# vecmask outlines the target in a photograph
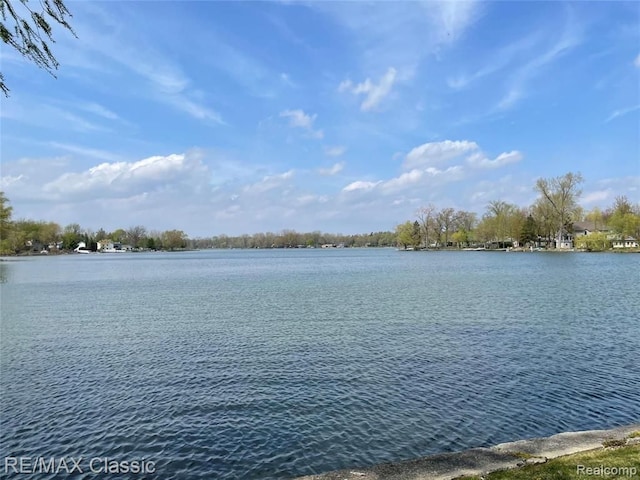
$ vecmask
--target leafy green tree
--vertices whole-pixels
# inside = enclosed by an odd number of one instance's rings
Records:
[[[73,250],[82,240],[83,236],[81,228],[79,224],[75,223],[65,226],[62,235],[63,248],[67,250]]]
[[[519,239],[520,243],[524,245],[535,242],[537,238],[537,226],[535,220],[531,214],[529,214],[524,222],[520,231]]]
[[[607,250],[611,248],[611,241],[608,239],[606,234],[601,232],[596,232],[586,235],[580,236],[575,239],[575,247],[581,249],[589,251],[602,251]]]
[[[496,200],[489,203],[487,207],[487,212],[484,218],[488,232],[492,234],[492,240],[496,241],[503,244],[507,241],[513,241],[519,236],[521,225],[524,220],[524,214],[520,211],[516,205],[510,204],[504,201]]]
[[[171,250],[186,248],[187,242],[187,235],[183,231],[179,230],[171,230],[163,232],[162,237],[162,243],[164,248]]]
[[[422,239],[420,223],[418,221],[414,221],[413,226],[412,234],[413,246],[414,248],[418,248],[420,246]]]
[[[109,234],[109,238],[115,242],[122,242],[126,240],[126,237],[127,233],[124,229],[120,228],[119,228]]]
[[[415,238],[414,237],[414,224],[408,221],[402,224],[401,224],[396,227],[396,234],[397,242],[402,245],[405,250],[410,246],[414,245]]]
[[[12,208],[9,204],[9,201],[5,195],[4,192],[0,191],[0,254],[4,254],[11,253],[12,250],[8,238],[12,228],[11,216],[12,214]]]
[[[39,0],[40,10],[33,10],[27,0],[20,0],[22,7],[28,14],[27,18],[20,15],[16,9],[15,0],[0,0],[0,35],[4,44],[14,48],[23,56],[55,77],[54,71],[58,68],[59,64],[49,47],[49,43],[54,43],[52,24],[59,24],[75,36],[74,32],[68,21],[72,16],[62,0]],[[3,74],[0,72],[0,89],[7,97],[9,89],[5,83]]]
[[[107,232],[102,228],[101,228],[95,233],[95,237],[97,241],[107,240],[109,239],[108,236]]]
[[[636,210],[626,197],[625,196],[616,197],[615,202],[609,217],[609,225],[615,233],[624,237],[629,236],[640,237],[640,206]]]
[[[603,212],[598,207],[594,207],[594,208],[585,214],[585,220],[593,222],[595,230],[599,230],[603,228],[605,224],[605,218]]]
[[[460,248],[464,245],[469,245],[471,238],[471,233],[463,229],[460,229],[453,233],[452,238],[453,242],[457,243],[458,248]]]

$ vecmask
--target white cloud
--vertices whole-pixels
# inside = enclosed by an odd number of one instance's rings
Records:
[[[481,168],[497,168],[509,164],[519,162],[523,157],[520,151],[503,152],[499,156],[492,160],[487,157],[481,152],[475,152],[474,154],[470,155],[467,161],[470,165]]]
[[[335,163],[332,167],[328,168],[322,168],[318,169],[318,173],[325,176],[330,176],[335,175],[340,172],[344,169],[344,162],[338,162],[340,163]]]
[[[436,28],[437,41],[442,44],[452,43],[462,37],[467,28],[474,22],[478,15],[478,11],[479,3],[471,1],[464,1],[446,0],[437,2],[428,2],[429,12],[431,13],[432,21]]]
[[[371,190],[377,186],[381,181],[376,182],[366,181],[355,181],[346,186],[341,190],[344,192],[349,192],[361,190],[365,190],[366,191]]]
[[[407,155],[403,167],[406,169],[421,167],[443,163],[456,158],[465,153],[478,150],[478,146],[475,142],[471,142],[466,140],[458,141],[445,140],[440,142],[434,142],[426,143],[412,149]]]
[[[636,57],[634,61],[634,65],[639,68],[640,68],[640,55],[639,53],[637,57]]]
[[[384,75],[382,76],[377,84],[373,83],[369,77],[364,82],[354,85],[350,80],[346,80],[340,83],[338,90],[341,92],[349,91],[355,95],[365,95],[365,98],[361,105],[361,111],[369,111],[377,107],[384,98],[389,95],[393,86],[397,73],[396,68],[390,67]]]
[[[439,167],[440,164],[447,163],[456,160],[462,161],[464,156],[470,154],[467,158],[467,163],[472,166],[483,169],[493,169],[517,162],[521,160],[522,154],[518,151],[505,152],[492,159],[488,158],[475,142],[466,140],[458,141],[444,140],[446,141],[426,143],[412,149],[406,157],[402,167],[405,171],[401,172],[398,176],[385,180],[373,181],[355,181],[343,188],[343,192],[365,191],[384,196],[400,193],[411,196],[424,195],[425,187],[432,193],[448,184],[464,180],[467,176],[468,171],[461,165],[452,165],[445,168]]]
[[[409,172],[405,172],[398,177],[391,179],[383,183],[382,187],[386,192],[401,190],[411,185],[415,184],[419,182],[423,179],[425,172],[424,170],[414,169]]]
[[[280,117],[289,118],[289,124],[291,127],[308,128],[312,128],[317,115],[310,115],[306,114],[303,110],[299,109],[295,110],[286,110],[280,113]]]
[[[106,162],[79,173],[68,172],[45,184],[42,188],[44,193],[58,199],[82,198],[93,199],[130,196],[170,185],[176,186],[186,181],[192,187],[208,177],[207,170],[197,155],[173,154],[166,156],[154,156],[135,162]]]
[[[288,110],[282,111],[279,115],[280,117],[289,119],[289,126],[293,128],[298,128],[305,129],[310,137],[318,139],[322,139],[324,136],[324,132],[320,129],[315,131],[313,127],[318,114],[308,115],[302,109]]]
[[[425,170],[426,173],[432,177],[439,177],[443,180],[449,181],[456,180],[462,178],[464,171],[461,165],[456,165],[443,170],[438,169],[434,167],[430,167]]]
[[[5,189],[15,187],[22,183],[26,179],[25,175],[21,174],[20,175],[14,176],[8,175],[4,175],[0,177],[0,188]]]
[[[327,156],[333,157],[337,157],[343,155],[346,151],[346,147],[344,146],[334,146],[332,147],[326,147],[325,146],[324,151]]]

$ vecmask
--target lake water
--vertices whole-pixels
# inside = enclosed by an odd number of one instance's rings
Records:
[[[572,430],[601,429],[640,421],[640,255],[459,252],[400,252],[390,249],[310,249],[85,255],[16,259],[0,263],[1,296],[0,351],[0,456],[110,458],[119,461],[154,460],[157,479],[283,479],[341,468],[369,465]],[[84,467],[84,474],[63,478],[94,478]]]

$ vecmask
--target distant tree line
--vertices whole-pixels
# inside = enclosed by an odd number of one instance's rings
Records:
[[[398,225],[394,231],[381,231],[353,235],[333,234],[317,231],[302,233],[291,230],[230,236],[224,234],[202,238],[190,238],[182,230],[150,231],[140,225],[112,231],[84,229],[78,224],[70,224],[63,227],[53,222],[26,220],[12,220],[12,209],[6,197],[0,191],[0,254],[16,254],[46,250],[50,252],[74,250],[82,241],[89,250],[96,250],[98,242],[111,241],[135,250],[167,250],[221,248],[300,248],[328,246],[363,247],[441,248],[462,248],[482,245],[486,247],[503,248],[514,244],[556,246],[569,234],[573,233],[574,222],[587,221],[593,225],[593,233],[575,239],[575,246],[589,250],[602,250],[610,248],[612,235],[640,239],[640,204],[633,205],[625,196],[618,196],[609,208],[602,210],[598,207],[585,212],[578,204],[582,176],[577,173],[569,173],[560,177],[537,180],[535,188],[539,195],[535,202],[526,208],[500,200],[489,201],[483,215],[447,207],[438,210],[434,205],[421,206],[414,219]]]
[[[325,233],[318,231],[302,233],[291,230],[284,230],[278,233],[270,232],[249,235],[233,236],[221,235],[210,238],[192,240],[192,245],[198,248],[300,248],[328,246],[361,247],[387,247],[396,245],[396,233],[389,231],[384,231],[361,234],[349,235]]]
[[[416,212],[416,219],[396,226],[397,243],[404,248],[462,248],[482,245],[503,248],[515,244],[524,245],[541,244],[547,247],[558,245],[573,234],[573,227],[576,222],[587,221],[593,225],[593,231],[587,236],[576,238],[576,247],[591,250],[610,249],[612,236],[632,237],[640,241],[640,204],[632,205],[625,196],[618,196],[611,207],[601,210],[598,206],[586,212],[577,202],[581,194],[579,187],[583,180],[579,173],[568,173],[563,176],[549,179],[538,179],[534,189],[540,194],[533,205],[522,207],[500,200],[490,201],[486,206],[485,213],[479,218],[475,213],[447,208],[439,210],[433,205],[422,207]]]
[[[3,192],[0,192],[0,254],[38,253],[45,250],[50,253],[71,251],[83,242],[88,250],[97,251],[98,242],[109,242],[121,244],[135,250],[175,250],[188,248],[190,241],[185,233],[179,230],[155,231],[148,231],[144,226],[136,226],[125,229],[121,228],[110,232],[100,229],[96,231],[89,229],[84,229],[77,223],[70,224],[63,227],[54,222],[39,221],[22,219],[12,220],[12,208]]]
[[[113,231],[84,229],[77,222],[61,227],[58,223],[23,219],[12,220],[12,209],[7,198],[0,191],[0,254],[38,253],[46,249],[49,253],[73,251],[82,241],[88,250],[97,251],[98,242],[113,242],[134,250],[171,250],[217,248],[294,248],[319,247],[323,245],[351,247],[361,247],[396,246],[396,234],[390,231],[351,235],[323,233],[319,231],[300,233],[293,230],[283,230],[278,233],[270,232],[236,236],[221,235],[203,238],[189,238],[187,234],[181,230],[151,231],[140,225],[125,229],[120,228]]]

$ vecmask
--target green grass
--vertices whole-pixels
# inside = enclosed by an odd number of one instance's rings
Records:
[[[640,437],[640,431],[635,431],[630,434],[629,434],[627,438],[636,438]]]
[[[619,480],[640,479],[640,445],[634,445],[610,449],[599,449],[557,458],[542,464],[533,464],[514,469],[495,472],[482,477],[486,480],[586,480],[590,478],[596,479]],[[619,467],[627,467],[628,472],[608,475],[604,472],[587,474],[586,468],[596,469],[603,466],[607,468]],[[481,477],[461,477],[461,480],[480,480]],[[583,470],[579,472],[578,466],[585,466]],[[632,472],[635,467],[635,474]]]

